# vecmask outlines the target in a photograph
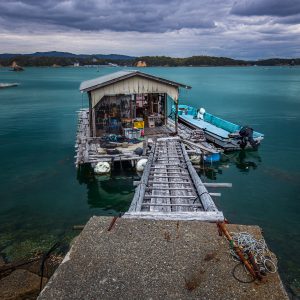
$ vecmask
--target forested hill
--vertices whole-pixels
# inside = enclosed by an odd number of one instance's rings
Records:
[[[240,60],[224,57],[202,56],[195,56],[183,58],[177,58],[165,56],[148,56],[138,57],[116,54],[111,54],[107,55],[101,54],[76,54],[64,52],[49,51],[51,52],[38,52],[30,54],[9,54],[11,53],[0,54],[0,65],[5,66],[10,66],[15,60],[19,66],[69,66],[78,63],[81,65],[105,65],[110,63],[122,66],[135,66],[138,61],[145,62],[147,66],[218,66],[247,66],[256,65],[261,66],[300,65],[300,58],[290,59],[275,58],[253,61]]]
[[[176,58],[164,56],[146,56],[144,57],[139,57],[138,60],[146,62],[147,66],[236,66],[259,65],[264,66],[287,65],[300,65],[300,58],[294,59],[282,59],[278,58],[262,60],[252,61],[238,60],[225,57],[200,56],[195,56],[184,58]]]

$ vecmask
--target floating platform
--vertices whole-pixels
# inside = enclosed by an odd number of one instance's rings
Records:
[[[116,144],[115,148],[121,153],[117,154],[107,154],[103,148],[101,148],[101,137],[91,137],[90,131],[91,131],[89,120],[89,110],[84,108],[78,111],[78,121],[75,148],[76,155],[75,156],[75,164],[77,168],[83,164],[91,164],[92,168],[99,162],[110,162],[108,163],[123,161],[131,161],[134,166],[137,160],[148,157],[148,138],[155,141],[157,138],[174,136],[175,128],[175,122],[169,118],[167,124],[162,126],[151,128],[144,128],[145,139],[138,144],[130,144],[126,149]],[[179,124],[178,129],[178,135],[187,146],[187,150],[188,154],[195,154],[201,156],[203,158],[208,158],[213,155],[217,155],[219,161],[221,151],[205,141],[201,141],[196,143],[191,142],[191,137],[193,134],[194,130],[183,125],[184,124]],[[141,156],[136,154],[135,151],[138,148],[143,148],[143,153]]]
[[[93,217],[88,222],[82,232],[76,239],[71,249],[64,260],[39,296],[37,300],[96,299],[205,299],[209,300],[222,299],[254,299],[272,299],[289,300],[278,274],[268,274],[266,282],[239,283],[232,275],[232,271],[237,263],[233,261],[229,253],[229,245],[226,239],[219,236],[216,224],[207,223],[198,221],[175,221],[132,219],[118,218],[109,232],[112,217]],[[247,231],[258,238],[262,237],[260,228],[256,226],[227,225],[230,231],[239,232]]]
[[[91,137],[90,132],[89,113],[89,109],[81,109],[78,113],[78,119],[77,134],[75,146],[76,155],[75,156],[75,164],[77,168],[82,164],[91,164],[93,168],[98,162],[109,162],[109,163],[121,161],[130,161],[134,164],[138,160],[142,158],[147,158],[146,154],[147,146],[147,137],[155,138],[163,136],[167,136],[173,133],[171,129],[167,126],[163,126],[152,128],[145,128],[145,140],[140,142],[139,144],[131,144],[126,148],[116,144],[115,149],[119,150],[120,154],[109,154],[105,153],[105,149],[101,148],[101,137]],[[134,151],[138,148],[143,148],[143,155],[137,155]]]

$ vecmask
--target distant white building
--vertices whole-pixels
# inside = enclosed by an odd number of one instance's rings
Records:
[[[79,62],[75,62],[73,66],[75,67],[79,67],[80,65],[80,63]]]

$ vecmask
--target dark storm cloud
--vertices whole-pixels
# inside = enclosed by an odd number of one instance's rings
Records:
[[[27,21],[32,24],[54,25],[84,30],[98,31],[101,30],[124,31],[155,32],[162,32],[182,29],[183,28],[213,28],[215,25],[213,19],[207,15],[206,11],[211,5],[209,1],[204,5],[196,0],[189,0],[185,2],[177,0],[162,1],[156,0],[148,1],[130,0],[88,0],[84,1],[80,0],[61,1],[57,0],[47,1],[36,1],[30,0],[16,1],[12,0],[4,3],[0,3],[0,13],[3,19],[7,19],[7,26],[18,23]]]
[[[299,14],[291,16],[284,17],[276,20],[278,21],[276,22],[283,24],[300,24],[300,12]]]
[[[294,15],[300,13],[300,0],[240,0],[235,2],[231,10],[232,14],[243,16],[264,16],[262,15],[271,16],[289,16]]]
[[[122,53],[132,55],[169,55],[176,56],[207,55],[226,56],[247,59],[270,57],[300,57],[300,0],[164,0],[21,0],[0,0],[0,51],[20,53],[55,50],[79,53]]]

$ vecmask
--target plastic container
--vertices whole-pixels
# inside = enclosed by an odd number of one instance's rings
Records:
[[[135,139],[135,138],[137,139],[141,137],[141,130],[139,129],[124,128],[124,134],[126,138],[131,139]]]
[[[144,121],[134,121],[134,127],[140,129],[144,129]]]

